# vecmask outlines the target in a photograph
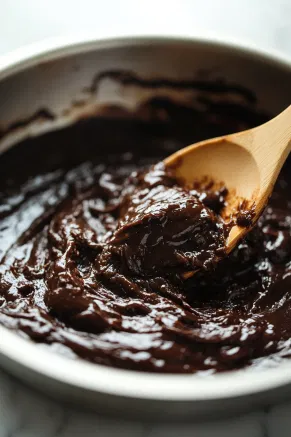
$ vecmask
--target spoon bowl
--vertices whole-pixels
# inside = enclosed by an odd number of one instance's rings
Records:
[[[234,249],[240,239],[248,232],[258,219],[266,205],[280,171],[289,153],[291,146],[291,105],[286,110],[270,121],[258,127],[246,131],[204,141],[191,145],[177,152],[165,159],[164,163],[175,172],[176,177],[189,184],[198,183],[212,182],[214,188],[223,185],[228,189],[227,203],[221,214],[226,222],[232,220],[233,224],[227,239],[226,248],[227,253]],[[249,226],[242,225],[236,218],[240,215],[242,206],[244,211],[250,211],[251,221]]]

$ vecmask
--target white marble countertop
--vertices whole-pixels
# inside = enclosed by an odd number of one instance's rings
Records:
[[[234,40],[246,44],[250,43],[266,50],[276,50],[291,56],[291,0],[164,0],[107,0],[102,2],[97,0],[52,0],[45,2],[34,0],[1,0],[0,33],[0,56],[21,46],[47,38],[79,32],[93,34],[97,36],[131,34],[215,35],[227,40]],[[233,437],[291,437],[291,404],[276,405],[268,409],[221,421],[188,424],[184,426],[172,424],[145,424],[138,422],[121,421],[114,418],[109,419],[93,413],[84,413],[47,398],[27,388],[10,376],[0,370],[0,437],[91,437],[95,436],[108,437]]]

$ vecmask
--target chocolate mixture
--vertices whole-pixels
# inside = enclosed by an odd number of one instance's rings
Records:
[[[225,191],[203,192],[184,187],[161,164],[151,165],[179,148],[198,140],[253,126],[262,122],[264,117],[251,110],[233,106],[216,107],[206,115],[166,101],[152,100],[134,116],[120,110],[120,117],[100,116],[94,119],[80,121],[74,126],[25,141],[0,157],[0,323],[43,345],[69,356],[78,356],[96,363],[123,368],[156,372],[214,372],[249,366],[272,366],[291,354],[291,193],[288,161],[282,172],[269,205],[256,226],[232,254],[216,264],[218,259],[224,256],[225,228],[218,215],[225,202]],[[183,271],[201,269],[191,279],[183,280]],[[163,119],[158,118],[163,109]]]
[[[101,245],[101,254],[95,261],[98,265],[98,270],[102,272],[114,270],[114,275],[120,272],[126,275],[142,277],[170,276],[175,281],[175,273],[183,273],[200,269],[207,269],[216,264],[219,259],[225,256],[225,241],[228,231],[227,227],[214,211],[205,205],[210,196],[208,192],[203,202],[198,198],[205,194],[181,185],[175,178],[170,169],[166,169],[162,162],[143,172],[133,172],[120,188],[119,201],[110,193],[114,201],[106,205],[105,210],[115,214],[117,221],[108,230],[104,237],[99,238]]]

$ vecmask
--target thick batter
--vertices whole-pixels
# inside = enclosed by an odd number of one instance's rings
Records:
[[[162,165],[150,166],[179,148],[197,140],[249,127],[262,121],[262,117],[251,111],[229,108],[207,115],[166,102],[149,102],[136,117],[114,109],[115,117],[100,117],[90,120],[84,120],[69,128],[25,141],[0,157],[1,200],[0,205],[0,323],[41,344],[68,356],[78,356],[96,363],[123,368],[156,372],[188,373],[205,371],[209,373],[249,366],[274,366],[291,353],[291,195],[288,162],[282,172],[269,205],[256,226],[233,253],[215,265],[224,255],[225,228],[217,215],[224,204],[226,191],[201,192],[182,187]],[[180,273],[197,268],[201,269],[194,277],[185,281]]]

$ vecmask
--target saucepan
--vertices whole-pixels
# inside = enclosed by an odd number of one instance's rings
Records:
[[[270,55],[257,50],[217,41],[185,38],[137,37],[101,40],[81,40],[51,41],[14,52],[0,59],[0,154],[18,141],[74,122],[93,113],[108,103],[127,106],[132,111],[142,100],[160,93],[172,94],[175,99],[193,101],[193,90],[160,89],[156,86],[140,87],[114,81],[114,74],[108,77],[103,73],[117,71],[130,72],[137,77],[177,80],[192,80],[199,77],[211,81],[224,81],[248,89],[255,97],[257,107],[271,114],[278,113],[291,102],[291,61],[275,54]],[[21,336],[0,326],[0,365],[23,381],[48,394],[99,411],[104,411],[125,416],[174,420],[186,420],[203,415],[212,416],[231,413],[270,404],[291,397],[291,361],[270,369],[232,371],[210,376],[166,374],[154,374],[110,368],[64,357]]]

